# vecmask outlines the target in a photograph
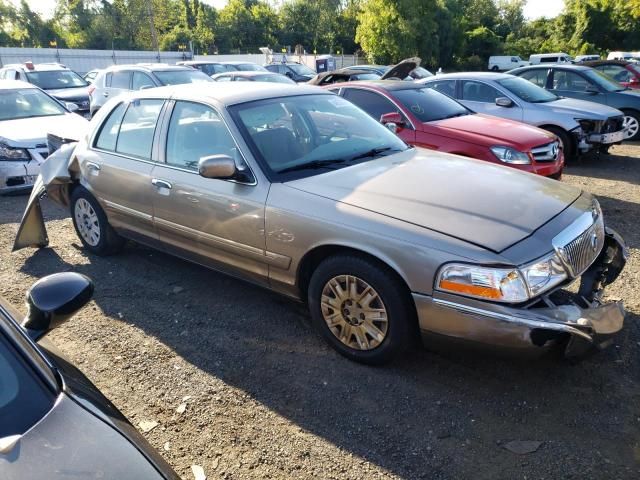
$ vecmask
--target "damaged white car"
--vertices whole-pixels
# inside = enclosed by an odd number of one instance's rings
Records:
[[[60,139],[71,135],[76,138],[87,129],[89,122],[35,86],[21,81],[1,81],[0,86],[0,194],[7,194],[31,189],[39,173],[41,164],[48,155],[47,135],[52,132]]]

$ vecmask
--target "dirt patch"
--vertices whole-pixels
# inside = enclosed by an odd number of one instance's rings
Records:
[[[51,248],[9,253],[27,197],[0,197],[0,294],[20,306],[26,288],[39,276],[70,269],[89,275],[96,283],[95,300],[76,317],[50,335],[57,345],[83,370],[126,415],[184,478],[193,478],[191,465],[201,465],[209,478],[294,478],[325,479],[424,478],[433,479],[640,478],[640,289],[640,146],[614,147],[610,155],[587,159],[568,167],[563,180],[598,195],[609,224],[621,232],[631,247],[632,256],[624,274],[608,291],[609,296],[624,299],[629,315],[615,346],[577,365],[548,360],[519,361],[451,350],[446,352],[413,351],[389,367],[374,368],[353,364],[334,353],[313,333],[304,307],[269,292],[143,247],[130,245],[121,255],[101,259],[83,252],[66,212],[48,203],[45,207]]]

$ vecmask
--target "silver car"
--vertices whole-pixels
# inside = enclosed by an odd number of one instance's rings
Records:
[[[615,279],[625,264],[626,249],[621,238],[606,226],[598,203],[590,194],[556,181],[475,160],[409,146],[359,108],[328,91],[311,86],[233,82],[142,91],[107,103],[92,123],[93,131],[76,145],[59,149],[45,164],[18,231],[14,249],[48,244],[38,202],[43,193],[69,208],[76,231],[86,251],[103,256],[120,250],[127,237],[308,303],[313,321],[324,338],[341,354],[364,363],[382,363],[405,350],[417,335],[469,340],[488,345],[541,352],[556,345],[571,357],[605,345],[623,325],[624,313],[621,303],[602,303],[602,288]],[[580,278],[582,283],[577,295],[565,289]]]
[[[484,72],[471,72],[439,75],[418,81],[458,100],[473,111],[524,122],[549,131],[557,135],[563,143],[566,158],[571,158],[595,147],[606,146],[621,142],[624,138],[623,113],[614,108],[592,102],[560,97],[518,77],[508,74]]]

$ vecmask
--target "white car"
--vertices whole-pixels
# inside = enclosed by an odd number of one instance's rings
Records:
[[[574,62],[573,58],[569,54],[562,52],[553,53],[537,54],[530,55],[529,60],[530,65],[537,65],[543,63],[549,63],[553,64],[562,63],[570,64]]]
[[[40,172],[40,165],[48,155],[47,134],[52,133],[61,138],[69,138],[87,129],[89,121],[71,111],[77,106],[62,103],[32,84],[20,81],[0,81],[0,194],[29,190]]]
[[[511,70],[511,69],[529,65],[529,62],[523,60],[518,56],[490,56],[488,63],[488,69],[492,71],[500,71]]]

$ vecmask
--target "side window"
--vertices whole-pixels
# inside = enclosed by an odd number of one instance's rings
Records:
[[[102,126],[95,143],[95,147],[105,150],[111,151],[115,151],[118,133],[123,116],[126,108],[126,104],[122,103],[112,110],[112,111]]]
[[[251,80],[245,77],[239,76],[235,76],[234,79],[234,81],[251,81]]]
[[[514,63],[518,63],[518,61],[519,61],[517,57],[511,57],[511,62]]]
[[[553,89],[578,92],[584,92],[590,84],[585,78],[573,72],[560,70],[554,70],[553,77]]]
[[[276,73],[279,73],[279,70],[277,65],[266,65],[265,67],[268,71]]]
[[[142,72],[134,71],[133,74],[132,90],[140,90],[144,87],[149,87],[153,88],[155,85],[152,79],[146,74]]]
[[[545,69],[533,69],[535,70],[526,71],[519,76],[539,86],[540,87],[545,88],[547,80],[547,75],[548,71]]]
[[[462,98],[463,100],[487,103],[494,103],[497,98],[502,96],[499,91],[492,87],[483,83],[472,81],[463,81],[462,90]]]
[[[116,144],[116,152],[144,159],[150,159],[155,129],[156,125],[164,100],[154,99],[145,99],[141,100],[136,100],[130,103],[122,121]]]
[[[129,90],[130,88],[130,72],[124,71],[117,71],[112,73],[112,75],[110,87],[115,88]]]
[[[558,57],[543,57],[540,59],[540,63],[558,63]]]
[[[619,65],[603,65],[596,68],[609,76],[618,82],[629,82],[631,78],[631,72],[625,68]]]
[[[112,72],[111,74],[110,72],[105,75],[104,86],[107,87],[111,87],[112,79]]]
[[[221,82],[227,82],[232,81],[232,77],[229,75],[225,75],[216,78],[216,81]]]
[[[437,81],[426,84],[426,86],[449,96],[455,99],[455,80],[443,80],[441,81]]]
[[[354,88],[345,89],[344,98],[350,101],[362,109],[378,122],[383,114],[394,112],[398,112],[399,110],[394,104],[387,99],[377,93]]]
[[[233,138],[218,113],[209,106],[185,101],[178,101],[174,107],[169,125],[166,148],[166,164],[183,168],[197,172],[199,160],[204,157],[219,154],[229,155],[233,158],[237,158],[237,151]]]

